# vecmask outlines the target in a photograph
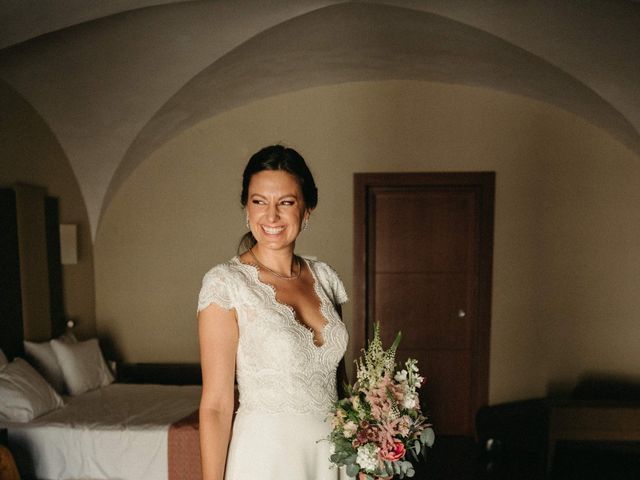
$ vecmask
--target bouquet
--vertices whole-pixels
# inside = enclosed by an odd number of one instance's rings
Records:
[[[399,332],[391,347],[385,351],[380,340],[379,324],[375,325],[374,337],[360,359],[356,361],[357,369],[357,382],[352,386],[347,386],[347,397],[336,402],[329,416],[333,429],[329,437],[332,453],[329,461],[339,466],[345,466],[348,475],[363,480],[373,480],[377,478],[412,477],[415,473],[412,462],[407,459],[409,453],[416,462],[425,449],[433,445],[435,436],[428,419],[422,414],[417,391],[425,379],[419,375],[417,360],[407,359],[403,368],[396,370],[395,353],[401,337]]]

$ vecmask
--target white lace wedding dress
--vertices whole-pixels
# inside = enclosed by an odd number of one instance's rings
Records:
[[[298,321],[292,308],[277,301],[273,287],[259,280],[258,268],[242,263],[238,257],[216,266],[205,275],[199,297],[198,312],[213,302],[224,308],[236,308],[239,329],[239,340],[236,371],[240,405],[235,418],[227,460],[225,480],[334,480],[347,477],[329,463],[330,449],[326,438],[330,432],[330,424],[325,420],[332,403],[337,400],[336,369],[346,349],[348,338],[347,331],[335,308],[347,300],[343,284],[334,270],[322,261],[305,260],[315,280],[315,291],[320,301],[321,312],[327,323],[322,332],[322,346],[314,345],[313,332]]]

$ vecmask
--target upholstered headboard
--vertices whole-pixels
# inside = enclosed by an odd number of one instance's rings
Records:
[[[8,188],[0,188],[0,347],[9,359],[23,354],[23,339],[38,341],[46,340],[64,331],[64,313],[62,293],[62,280],[60,260],[58,203],[57,199],[47,196],[44,188],[21,184]]]

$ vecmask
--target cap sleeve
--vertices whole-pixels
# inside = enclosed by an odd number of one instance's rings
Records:
[[[333,299],[334,304],[338,305],[346,303],[348,300],[348,296],[345,289],[344,285],[338,274],[332,267],[325,263],[322,263],[323,267],[324,275],[328,284],[330,288]]]
[[[333,283],[333,287],[334,297],[337,304],[344,304],[349,300],[343,282],[335,271],[333,271],[334,277]]]
[[[206,308],[213,302],[224,309],[230,309],[234,307],[233,300],[230,287],[231,275],[227,272],[219,264],[204,275],[201,288],[198,299],[198,312]]]

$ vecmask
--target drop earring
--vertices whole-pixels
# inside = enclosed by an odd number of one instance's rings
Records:
[[[309,223],[307,218],[306,218],[303,220],[302,231],[306,231],[308,229],[308,225]]]
[[[247,230],[250,230],[249,218],[247,215],[246,220],[246,226]]]

